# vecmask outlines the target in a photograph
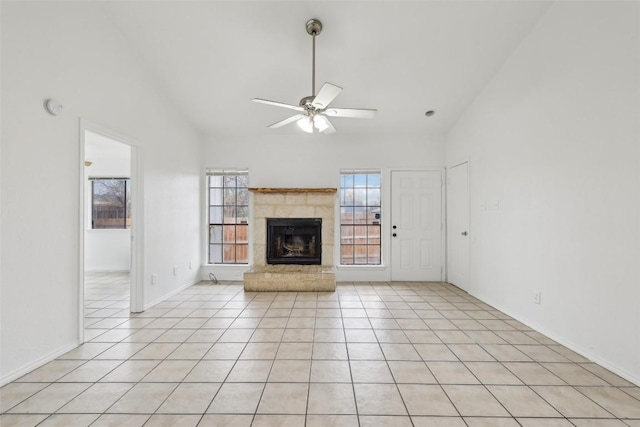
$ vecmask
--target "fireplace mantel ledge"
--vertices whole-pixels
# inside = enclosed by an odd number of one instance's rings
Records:
[[[249,188],[250,192],[265,194],[273,194],[296,193],[336,193],[338,188]]]

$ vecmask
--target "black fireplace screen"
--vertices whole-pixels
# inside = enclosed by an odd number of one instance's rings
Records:
[[[267,218],[267,251],[266,256],[268,264],[290,264],[321,265],[321,231],[322,219],[318,218]]]

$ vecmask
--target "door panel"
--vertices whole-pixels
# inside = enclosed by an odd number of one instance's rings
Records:
[[[468,290],[469,282],[469,199],[468,176],[468,163],[463,163],[449,169],[447,183],[447,243],[448,251],[447,255],[448,261],[447,277],[448,281],[464,290]]]
[[[392,171],[392,203],[391,216],[392,226],[391,265],[392,280],[403,281],[442,281],[442,175],[440,171]]]
[[[421,268],[431,268],[433,265],[432,255],[433,245],[433,241],[429,239],[422,239],[420,242],[420,256],[421,254],[420,263]]]
[[[419,196],[419,204],[420,202],[419,212],[423,214],[419,218],[420,224],[420,228],[424,230],[431,229],[433,220],[432,213],[430,207],[433,203],[433,198],[429,195],[423,195],[423,194]]]
[[[405,239],[400,239],[400,252],[399,256],[401,267],[405,268],[409,268],[411,266],[412,252],[412,241]]]
[[[413,197],[410,195],[402,195],[400,199],[400,216],[399,227],[402,229],[411,229],[413,221],[412,222],[413,206]]]

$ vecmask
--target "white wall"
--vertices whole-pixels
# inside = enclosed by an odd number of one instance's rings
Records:
[[[447,165],[470,158],[471,262],[470,292],[485,301],[545,333],[640,385],[640,217],[640,137],[638,127],[640,115],[639,2],[556,2],[447,136]],[[480,205],[499,201],[498,211],[483,210]],[[533,292],[542,291],[542,304],[533,304]]]
[[[0,382],[4,383],[76,345],[79,333],[80,241],[82,160],[80,156],[80,119],[87,119],[139,142],[142,161],[144,225],[144,298],[146,305],[198,280],[197,271],[188,269],[189,261],[200,262],[200,140],[157,87],[137,55],[120,36],[95,3],[79,2],[2,2],[2,86],[1,247],[1,327]],[[43,101],[51,96],[57,99],[66,107],[62,116],[54,117],[44,112]],[[151,273],[158,273],[159,285],[150,285]],[[178,265],[178,275],[173,277],[172,268]]]
[[[84,244],[85,249],[84,266],[85,271],[130,271],[130,251],[131,233],[130,229],[97,229],[95,230],[86,230]]]
[[[275,131],[270,135],[260,137],[258,142],[255,137],[221,137],[206,142],[204,156],[205,168],[245,167],[249,169],[249,187],[283,187],[288,188],[339,187],[340,169],[380,169],[382,173],[382,202],[383,266],[368,267],[358,266],[337,268],[336,277],[339,281],[361,280],[368,281],[390,281],[389,256],[389,242],[384,240],[390,235],[390,170],[395,169],[440,169],[444,167],[444,138],[438,135],[352,135],[337,133],[329,135],[319,134],[279,134]],[[232,266],[208,266],[202,270],[204,280],[211,270],[219,279],[240,280],[245,269]],[[206,246],[203,252],[203,259],[206,264]],[[336,251],[334,259],[340,259]]]

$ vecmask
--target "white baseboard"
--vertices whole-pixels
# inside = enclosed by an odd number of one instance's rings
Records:
[[[210,281],[209,273],[213,273],[216,279],[222,281],[242,281],[244,273],[252,267],[248,265],[206,265],[201,267],[200,272],[200,279],[203,281]]]
[[[81,344],[77,340],[75,343],[69,344],[50,353],[8,374],[0,379],[0,386],[3,386],[44,365],[70,351],[76,348]]]
[[[194,285],[200,281],[197,281],[195,282],[188,283],[177,288],[158,298],[152,301],[147,303],[144,306],[144,310],[146,310],[174,295]]]
[[[385,265],[371,266],[339,266],[339,265],[334,268],[335,270],[336,282],[357,282],[361,281],[368,282],[380,282],[391,281],[391,272],[389,267]]]
[[[498,304],[493,303],[490,299],[469,292],[469,294],[520,322],[536,331],[541,333],[556,342],[564,346],[595,363],[640,387],[640,377],[637,376],[594,354],[590,351],[550,331],[534,322],[523,318]]]

